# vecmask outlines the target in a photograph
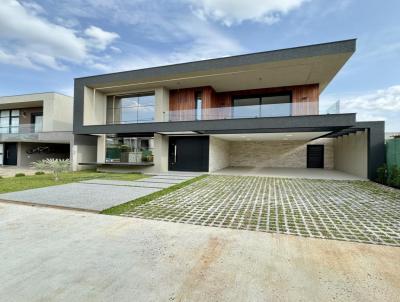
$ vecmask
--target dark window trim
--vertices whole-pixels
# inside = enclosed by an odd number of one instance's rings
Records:
[[[35,122],[35,117],[39,116],[43,116],[43,112],[34,112],[32,113],[31,114],[31,124],[34,124]]]
[[[289,103],[292,104],[293,102],[293,92],[291,91],[284,91],[286,92],[267,93],[249,94],[243,95],[239,95],[235,96],[235,94],[231,95],[231,116],[235,115],[234,114],[234,107],[241,107],[239,106],[234,106],[234,101],[237,100],[251,98],[259,98],[259,105],[258,103],[260,116],[261,118],[261,106],[262,98],[265,97],[283,96],[287,96],[291,97]],[[291,105],[290,108],[290,116],[292,116],[293,110]],[[253,105],[256,106],[258,105]]]

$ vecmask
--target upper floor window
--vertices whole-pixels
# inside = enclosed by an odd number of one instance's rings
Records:
[[[107,124],[139,123],[152,122],[154,121],[155,102],[155,97],[154,93],[145,93],[141,94],[119,95],[107,96]]]
[[[13,109],[15,110],[1,110],[0,113],[0,133],[18,133],[19,131],[19,117],[20,113],[18,109]]]
[[[195,108],[196,120],[202,120],[202,93],[200,92],[196,92],[195,97]]]
[[[233,97],[233,108],[232,113],[234,118],[244,118],[263,117],[286,116],[291,116],[291,94],[281,94],[279,95],[263,95],[244,97]]]

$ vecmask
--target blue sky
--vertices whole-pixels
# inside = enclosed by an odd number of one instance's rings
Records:
[[[356,53],[321,95],[321,107],[325,108],[334,101],[341,100],[343,112],[358,112],[360,120],[386,119],[387,131],[400,131],[400,23],[399,19],[400,1],[396,0],[377,1],[373,0],[210,0],[177,0],[163,1],[141,0],[2,0],[0,6],[0,95],[8,95],[47,91],[54,91],[73,95],[73,78],[83,76],[217,57],[354,38],[358,39]]]

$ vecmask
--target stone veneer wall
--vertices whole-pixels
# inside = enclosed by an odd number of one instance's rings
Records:
[[[211,172],[222,169],[229,166],[229,162],[230,158],[229,153],[230,144],[228,141],[220,139],[210,136],[209,147],[209,172]]]
[[[320,139],[309,142],[307,141],[252,141],[230,142],[229,146],[230,152],[230,161],[229,166],[258,167],[279,167],[302,168],[307,168],[307,144],[325,144],[325,149],[324,160],[326,169],[332,169],[334,165],[333,139],[329,139]]]

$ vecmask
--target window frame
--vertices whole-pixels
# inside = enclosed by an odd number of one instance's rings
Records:
[[[155,121],[156,97],[155,91],[148,91],[144,92],[133,93],[119,94],[111,94],[107,95],[106,108],[106,124],[130,124],[147,123]],[[135,108],[136,114],[136,120],[128,122],[121,120],[118,122],[115,121],[115,110],[117,109],[121,110],[120,115],[120,120],[122,116],[122,108]],[[153,115],[152,119],[148,121],[139,119],[139,114],[138,107],[149,107],[153,108]],[[138,98],[137,106],[121,106],[117,107],[115,106],[116,98],[124,99],[125,98]],[[154,99],[153,105],[146,105],[140,106],[140,97],[145,97],[147,96],[153,96],[153,101]],[[109,110],[112,110],[112,113],[110,117],[111,121],[107,122],[109,115]],[[110,108],[109,103],[113,104]]]
[[[293,104],[293,95],[292,91],[282,91],[284,92],[268,93],[247,94],[239,95],[234,95],[233,93],[231,100],[231,116],[235,118],[234,115],[234,108],[237,107],[241,107],[239,106],[235,106],[234,104],[235,100],[246,99],[254,98],[258,98],[258,105],[253,105],[259,107],[258,114],[258,118],[262,117],[261,113],[262,107],[262,98],[270,97],[285,96],[289,96],[289,104]],[[293,112],[293,109],[291,105],[290,108],[289,116],[292,116]]]

